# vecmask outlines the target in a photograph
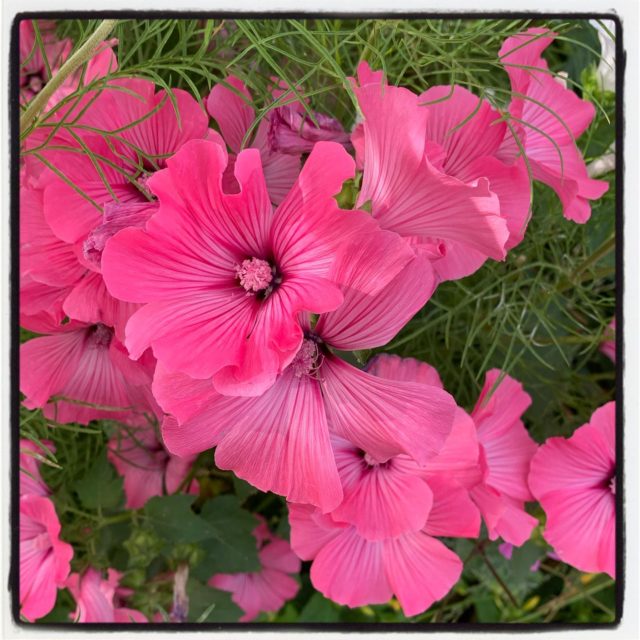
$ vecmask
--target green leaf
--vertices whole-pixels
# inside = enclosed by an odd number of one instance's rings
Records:
[[[209,501],[203,506],[201,516],[207,523],[211,534],[207,539],[200,542],[200,546],[205,550],[205,560],[198,565],[195,570],[198,576],[204,578],[219,572],[230,573],[258,571],[261,567],[257,554],[256,541],[252,533],[257,523],[254,516],[241,508],[236,496],[224,495]]]
[[[231,594],[226,592],[211,588],[194,579],[189,579],[187,586],[187,595],[189,599],[189,605],[188,622],[237,622],[244,612],[231,600]]]
[[[114,509],[121,505],[124,499],[123,480],[117,473],[106,457],[106,449],[103,449],[85,476],[76,483],[74,487],[83,506],[88,509]]]
[[[211,537],[215,532],[209,524],[191,510],[191,505],[194,500],[194,496],[177,494],[169,496],[155,497],[147,502],[144,509],[148,524],[156,534],[168,542],[174,544],[199,542]]]
[[[314,593],[302,610],[298,619],[299,622],[335,622],[339,620],[339,611],[334,604],[319,593]]]

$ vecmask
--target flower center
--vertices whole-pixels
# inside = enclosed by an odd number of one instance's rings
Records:
[[[249,293],[255,293],[264,292],[270,287],[275,275],[275,269],[265,260],[253,257],[254,258],[246,259],[241,264],[236,266],[236,276],[239,280],[241,286]]]
[[[27,85],[31,91],[35,94],[40,92],[44,85],[44,79],[40,73],[35,73],[28,76],[27,81]]]
[[[322,355],[320,352],[318,342],[310,338],[305,338],[299,350],[296,354],[290,366],[294,374],[298,377],[302,377],[306,375],[310,376],[316,374],[322,362]]]
[[[611,478],[609,482],[608,486],[613,495],[616,495],[616,478],[615,473]]]
[[[90,336],[95,347],[108,347],[110,344],[114,334],[113,329],[101,323],[97,323],[90,328]]]

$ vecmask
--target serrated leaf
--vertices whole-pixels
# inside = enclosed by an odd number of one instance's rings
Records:
[[[174,495],[151,498],[144,507],[144,512],[148,523],[153,529],[156,534],[168,542],[174,544],[199,542],[211,537],[215,533],[207,522],[190,509],[195,497],[188,495],[179,495]]]
[[[254,516],[241,508],[236,496],[225,495],[206,502],[201,512],[201,516],[208,524],[212,533],[210,537],[199,544],[206,552],[205,560],[199,564],[196,570],[198,576],[207,578],[216,573],[234,573],[258,571],[261,567],[257,554],[256,541],[252,533],[257,523]]]
[[[339,620],[339,611],[333,603],[319,593],[315,592],[307,602],[302,610],[298,619],[299,622],[335,622]]]
[[[123,481],[106,457],[106,448],[97,457],[86,475],[75,484],[74,488],[78,495],[83,506],[88,509],[115,509],[124,501]]]
[[[187,582],[187,595],[189,599],[189,605],[188,622],[237,622],[244,612],[232,601],[230,593],[211,588],[192,578]]]

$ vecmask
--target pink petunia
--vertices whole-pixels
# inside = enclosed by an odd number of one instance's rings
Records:
[[[22,438],[20,440],[20,451],[19,462],[20,474],[19,489],[20,495],[27,495],[50,496],[50,490],[42,478],[39,470],[40,464],[37,456],[43,456],[43,450],[33,441]],[[55,451],[54,444],[44,439],[41,444],[45,446],[50,450]]]
[[[600,351],[610,358],[612,362],[616,363],[616,321],[614,316],[605,331],[605,339],[601,342]]]
[[[31,622],[48,614],[54,608],[58,588],[63,587],[70,570],[70,561],[73,555],[73,547],[60,539],[60,523],[53,504],[50,499],[41,495],[22,495],[20,499],[19,538],[20,574],[19,581],[21,615]]]
[[[500,537],[518,547],[528,539],[538,521],[524,511],[524,502],[533,499],[527,484],[529,463],[537,448],[519,418],[532,401],[524,391],[521,384],[509,376],[505,376],[487,401],[488,394],[502,373],[494,369],[487,372],[483,389],[471,415],[458,408],[450,436],[438,456],[429,462],[424,470],[427,477],[435,473],[446,473],[450,480],[466,490],[484,518],[491,540]],[[382,354],[377,356],[366,368],[372,374],[397,380],[410,380],[443,388],[440,379],[430,365],[413,359]]]
[[[270,533],[263,521],[254,531],[259,551],[258,555],[261,566],[260,570],[252,573],[216,574],[207,582],[212,587],[232,593],[232,600],[245,612],[239,622],[250,622],[261,612],[274,612],[279,610],[286,601],[294,598],[299,589],[299,583],[289,574],[298,574],[301,566],[300,560],[292,551],[288,542]]]
[[[342,489],[329,434],[346,439],[381,463],[401,453],[424,462],[438,453],[450,431],[455,407],[452,398],[442,390],[410,382],[384,380],[353,367],[335,355],[334,350],[356,350],[378,347],[391,339],[424,302],[433,289],[433,280],[426,281],[422,256],[415,256],[405,265],[406,256],[397,250],[407,246],[395,233],[380,233],[374,241],[351,244],[332,274],[343,283],[344,302],[338,309],[321,315],[313,328],[309,319],[302,319],[303,340],[291,363],[263,395],[253,398],[230,397],[217,394],[209,382],[169,372],[159,363],[154,380],[153,392],[167,414],[162,427],[163,438],[168,449],[179,456],[197,453],[216,446],[216,464],[235,473],[263,491],[271,491],[286,496],[290,501],[315,504],[325,512],[333,510],[342,501]],[[389,272],[398,274],[380,291],[373,295],[359,292],[360,285]]]
[[[138,428],[132,427],[127,431],[110,439],[108,446],[108,457],[117,470],[124,478],[124,488],[126,499],[126,509],[140,509],[151,497],[164,495],[166,489],[167,494],[176,493],[188,474],[196,456],[182,458],[169,454],[158,439],[152,426],[148,425]],[[190,493],[198,493],[198,483],[193,479],[185,489]]]
[[[148,183],[161,202],[159,211],[148,221],[146,229],[125,229],[112,238],[103,253],[102,268],[109,291],[120,299],[147,304],[133,315],[126,326],[126,346],[135,359],[149,346],[165,368],[202,379],[213,377],[214,386],[223,393],[256,396],[272,386],[278,373],[292,361],[304,338],[298,314],[305,311],[320,313],[338,308],[343,298],[339,286],[329,278],[329,272],[339,253],[340,244],[366,230],[378,231],[376,224],[363,212],[341,211],[333,197],[340,189],[344,180],[353,175],[353,161],[342,147],[334,143],[318,143],[309,157],[294,187],[274,212],[267,193],[258,150],[248,149],[238,154],[234,172],[242,189],[234,195],[222,191],[222,176],[228,163],[224,148],[210,141],[191,141],[167,162],[169,168],[156,174]],[[371,291],[393,275],[384,275],[361,284],[364,290]]]
[[[149,621],[140,611],[121,606],[124,592],[118,585],[122,574],[114,569],[108,569],[107,580],[103,579],[101,572],[91,566],[81,576],[77,573],[71,574],[68,578],[65,585],[71,593],[76,603],[76,611],[70,614],[70,618],[75,622],[82,623],[144,623]]]
[[[42,408],[46,417],[62,422],[77,422],[85,424],[94,419],[109,419],[139,422],[144,420],[144,414],[158,410],[149,390],[155,363],[148,353],[137,362],[130,360],[124,347],[118,340],[112,329],[102,324],[90,324],[73,321],[60,326],[53,326],[46,320],[39,325],[30,324],[28,328],[49,335],[33,338],[20,346],[20,388],[25,397],[24,404],[28,409]]]
[[[596,410],[588,423],[577,429],[569,439],[554,437],[547,439],[533,458],[528,479],[531,492],[540,503],[547,516],[544,536],[561,560],[585,572],[604,572],[615,578],[615,531],[616,527],[615,506],[616,471],[615,436],[616,412],[615,402],[609,402]]]
[[[54,21],[46,20],[33,21],[29,20],[21,20],[19,27],[20,77],[20,103],[25,104],[31,101],[43,88],[50,78],[47,64],[52,75],[56,73],[70,54],[72,47],[71,39],[58,39],[55,32],[56,26]],[[45,54],[37,43],[35,26],[39,29]]]
[[[335,520],[332,515],[324,515],[309,505],[289,504],[289,517],[292,548],[301,559],[312,561],[310,576],[314,588],[333,601],[351,607],[387,603],[395,593],[406,616],[418,615],[447,594],[461,575],[463,564],[459,557],[434,536],[474,537],[478,534],[479,522],[471,510],[460,510],[460,505],[450,503],[446,491],[435,497],[426,524],[422,529],[382,540],[368,540],[359,534],[355,527]]]
[[[541,57],[542,52],[552,43],[557,34],[544,28],[533,27],[524,32],[506,39],[499,52],[500,60],[509,75],[513,96],[509,109],[515,135],[511,132],[506,136],[500,156],[509,162],[516,162],[523,148],[535,179],[545,183],[556,192],[562,203],[565,218],[582,224],[590,218],[591,212],[589,201],[600,198],[608,189],[608,182],[589,178],[584,160],[575,142],[591,123],[595,114],[595,108],[591,103],[578,97],[575,93],[561,84],[549,70],[547,62]]]
[[[504,259],[510,234],[508,218],[514,230],[523,225],[522,193],[515,194],[508,183],[511,178],[526,194],[526,188],[520,176],[494,158],[486,160],[483,156],[494,152],[494,133],[500,134],[501,126],[488,131],[495,115],[485,104],[477,120],[454,136],[459,144],[465,143],[467,134],[488,140],[483,146],[465,144],[465,151],[457,152],[448,144],[445,131],[439,131],[438,126],[449,128],[462,112],[468,115],[468,103],[478,100],[462,90],[457,91],[448,107],[424,106],[425,99],[404,88],[389,86],[379,72],[373,73],[363,61],[358,68],[358,83],[352,83],[363,118],[352,140],[364,169],[362,187],[357,204],[361,207],[369,203],[372,215],[382,228],[399,233],[417,250],[434,260],[434,265],[450,251],[457,255],[448,259],[449,265],[442,270],[441,277],[460,277],[474,270],[488,257],[498,260]],[[509,211],[509,217],[501,212],[501,203],[493,188],[491,178],[495,178],[496,190],[503,194],[505,211]],[[441,88],[433,88],[428,95],[442,93]]]
[[[225,191],[229,193],[237,193],[240,188],[234,170],[236,158],[243,148],[254,148],[259,150],[266,184],[271,201],[276,204],[280,204],[296,181],[300,171],[301,159],[301,152],[283,153],[270,142],[270,125],[268,119],[263,119],[250,135],[249,130],[255,119],[251,94],[243,82],[235,76],[228,76],[224,82],[214,85],[207,99],[207,110],[218,125],[223,138],[230,150],[228,165],[224,173],[223,184]]]
[[[27,155],[27,182],[21,191],[21,274],[33,281],[63,290],[63,312],[72,319],[92,323],[102,323],[114,328],[119,339],[124,340],[124,327],[131,314],[141,306],[115,299],[106,289],[101,272],[102,253],[109,239],[125,227],[144,227],[147,221],[158,209],[158,203],[147,187],[148,179],[156,170],[165,166],[165,160],[190,139],[209,137],[207,118],[197,101],[184,91],[174,90],[179,119],[165,90],[156,92],[154,83],[139,79],[110,80],[106,87],[85,97],[92,100],[91,108],[78,115],[78,128],[71,133],[62,130],[38,152],[55,169],[43,168],[37,159]],[[90,128],[113,133],[110,139],[91,133]],[[32,135],[27,142],[33,146],[45,141]]]

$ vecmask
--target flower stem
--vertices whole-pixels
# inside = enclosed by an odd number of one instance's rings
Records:
[[[117,20],[103,20],[94,32],[78,50],[62,65],[57,74],[53,76],[41,91],[35,97],[27,107],[20,119],[20,131],[22,135],[34,121],[45,106],[50,98],[69,76],[92,57],[100,43],[105,40],[116,24]]]

